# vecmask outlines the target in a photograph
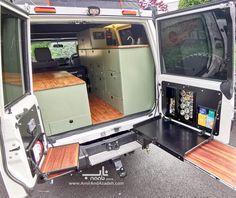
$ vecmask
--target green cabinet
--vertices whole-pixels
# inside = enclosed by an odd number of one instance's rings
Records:
[[[53,135],[65,132],[82,127],[87,126],[92,124],[88,98],[86,84],[79,84],[81,85],[70,86],[59,88],[44,90],[40,91],[36,91],[35,94],[38,100],[39,106],[41,107],[42,117],[43,117],[45,130],[47,135]]]
[[[89,76],[91,84],[92,92],[104,100],[125,115],[133,114],[139,112],[151,109],[155,100],[155,76],[154,63],[150,47],[146,46],[144,47],[119,48],[103,49],[99,49],[87,50],[87,57]]]

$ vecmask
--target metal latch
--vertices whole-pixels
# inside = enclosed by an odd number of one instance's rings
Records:
[[[107,151],[116,150],[118,150],[120,147],[118,139],[117,141],[111,142],[106,144],[106,147]]]
[[[9,152],[12,152],[20,150],[20,146],[17,147],[13,149],[9,150]]]

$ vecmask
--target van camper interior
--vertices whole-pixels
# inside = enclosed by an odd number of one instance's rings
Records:
[[[143,25],[126,24],[31,24],[31,37],[33,80],[33,88],[41,109],[46,134],[50,136],[59,134],[80,128],[124,118],[127,116],[139,113],[148,113],[153,107],[155,102],[154,63]]]

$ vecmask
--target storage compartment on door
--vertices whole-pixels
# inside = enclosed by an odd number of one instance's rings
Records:
[[[196,87],[162,81],[162,111],[166,116],[184,123],[197,128],[203,131],[210,133],[213,131],[213,133],[215,136],[219,135],[220,121],[221,103],[222,97],[222,93],[219,91]]]
[[[201,135],[197,132],[192,129],[189,128],[179,124],[173,121],[164,119],[165,118],[154,118],[134,126],[134,131],[138,133],[143,139],[160,147],[176,157],[182,160],[184,159],[185,154],[208,140],[209,136],[205,135]]]

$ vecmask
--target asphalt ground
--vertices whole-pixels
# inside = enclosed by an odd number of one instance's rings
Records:
[[[124,179],[120,179],[116,173],[112,164],[108,162],[103,163],[93,167],[81,173],[77,173],[72,175],[67,175],[53,180],[53,182],[47,182],[43,184],[37,184],[31,197],[38,198],[82,198],[93,197],[102,198],[125,197],[129,198],[134,197],[140,198],[163,197],[174,198],[178,197],[197,198],[225,198],[223,197],[231,198],[236,197],[236,191],[233,190],[212,177],[189,164],[181,161],[156,146],[150,146],[150,154],[143,150],[137,150],[134,154],[122,157],[123,163],[128,175]],[[91,182],[91,177],[86,178],[81,174],[90,173],[97,174],[104,166],[104,172],[108,174],[109,182],[93,177]],[[232,146],[236,146],[236,121],[231,134],[231,139],[230,143]],[[1,181],[0,188],[0,197],[7,197],[5,189]]]

